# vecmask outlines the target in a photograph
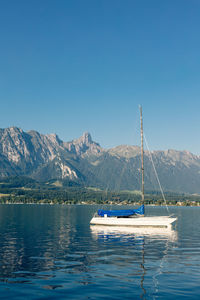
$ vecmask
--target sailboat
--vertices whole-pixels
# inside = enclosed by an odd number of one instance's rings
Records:
[[[142,108],[140,105],[140,116],[141,138],[141,169],[142,173],[141,194],[142,194],[141,201],[141,206],[136,209],[112,210],[107,210],[99,209],[96,215],[91,219],[90,224],[93,225],[118,226],[129,226],[141,228],[147,228],[145,227],[154,228],[166,228],[171,229],[173,224],[177,219],[176,217],[166,216],[145,216],[144,195],[144,161],[143,138],[143,125]]]

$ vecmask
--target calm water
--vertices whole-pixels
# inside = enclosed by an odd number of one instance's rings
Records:
[[[144,232],[137,232],[125,229],[120,231],[105,228],[89,227],[89,221],[98,206],[70,206],[36,205],[0,205],[0,298],[5,299],[11,298],[20,299],[114,299],[199,299],[200,291],[200,208],[187,207],[170,207],[170,212],[178,216],[177,225],[172,232],[151,234]],[[147,214],[166,214],[166,209],[157,207],[147,207]]]

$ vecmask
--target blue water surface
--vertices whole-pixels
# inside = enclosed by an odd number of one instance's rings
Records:
[[[200,291],[200,207],[170,207],[170,212],[179,218],[173,230],[168,232],[148,232],[144,230],[137,231],[125,228],[119,229],[94,226],[90,226],[89,222],[98,206],[80,205],[67,206],[63,205],[0,205],[0,299],[7,299],[151,299],[199,299]],[[148,215],[165,215],[167,212],[165,207],[147,207],[146,210]]]

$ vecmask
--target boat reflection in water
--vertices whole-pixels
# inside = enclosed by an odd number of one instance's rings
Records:
[[[109,274],[116,277],[116,273],[127,274],[119,281],[126,280],[133,282],[133,286],[140,290],[140,299],[148,299],[148,285],[151,281],[151,289],[154,295],[159,294],[159,280],[161,275],[166,273],[165,268],[168,263],[168,254],[173,248],[178,238],[177,231],[169,228],[164,229],[162,228],[142,228],[128,227],[104,226],[94,225],[90,227],[93,239],[97,240],[105,249],[104,257],[101,262],[105,261],[111,265],[112,265],[113,274]],[[105,258],[106,253],[107,258]]]
[[[143,236],[151,237],[155,239],[156,239],[156,237],[159,239],[167,239],[170,241],[176,241],[177,239],[177,232],[174,230],[170,228],[161,228],[141,227],[121,226],[118,227],[114,226],[110,226],[92,225],[94,226],[90,226],[91,231],[94,237],[96,236],[97,237],[105,235],[105,237],[117,237],[121,236],[122,238],[126,236],[127,237],[134,237],[135,235],[135,238]]]

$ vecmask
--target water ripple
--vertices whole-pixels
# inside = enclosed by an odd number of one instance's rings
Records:
[[[197,299],[200,292],[199,284],[200,272],[200,265],[199,214],[200,210],[174,208],[175,213],[180,215],[176,229],[169,232],[148,232],[124,228],[105,228],[89,227],[89,221],[93,211],[93,206],[73,206],[69,207],[57,206],[31,206],[25,205],[17,206],[0,206],[1,221],[0,232],[0,286],[2,298],[29,299],[46,299],[50,298],[69,299],[153,299],[171,299],[171,295],[177,299]]]

